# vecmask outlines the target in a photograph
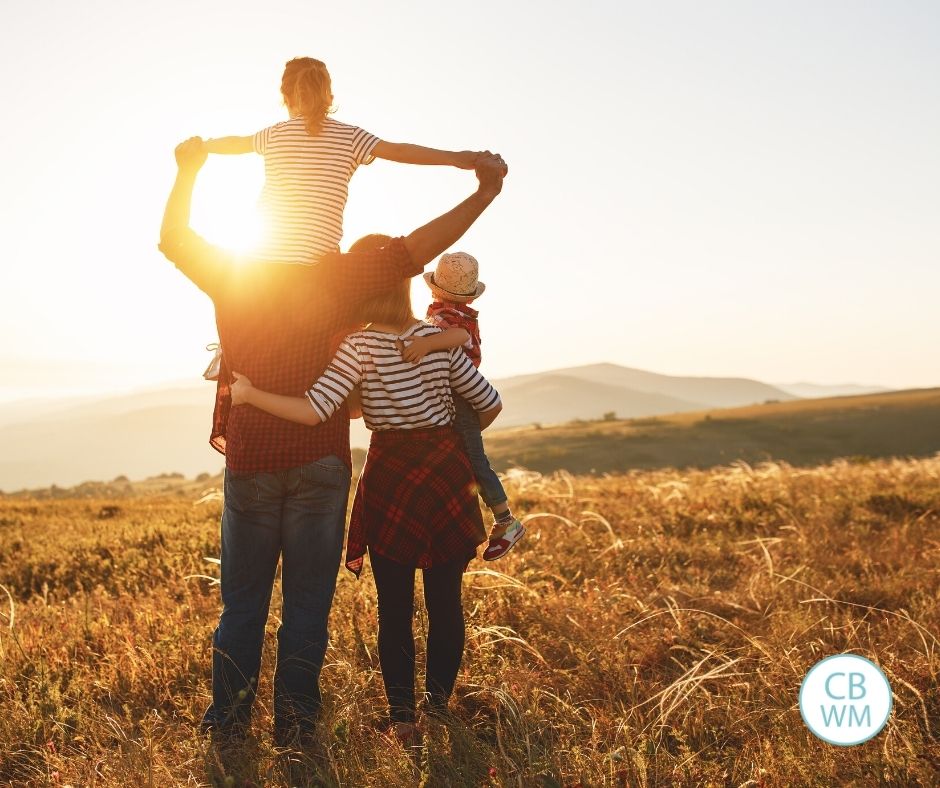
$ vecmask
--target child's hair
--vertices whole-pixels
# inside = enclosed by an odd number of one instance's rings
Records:
[[[281,89],[285,104],[303,117],[307,133],[313,136],[319,134],[326,115],[331,112],[333,99],[330,76],[324,62],[308,57],[298,57],[287,62],[282,76]]]
[[[378,322],[402,327],[414,319],[411,300],[411,278],[401,280],[384,291],[373,296],[362,302],[357,310],[357,318],[363,324]],[[349,253],[368,252],[380,249],[392,239],[389,235],[371,234],[361,238],[350,246]]]

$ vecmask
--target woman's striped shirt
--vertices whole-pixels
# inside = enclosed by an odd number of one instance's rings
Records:
[[[380,139],[362,129],[326,117],[319,135],[312,136],[306,132],[304,118],[295,118],[258,131],[253,137],[253,149],[264,157],[265,182],[260,201],[266,232],[262,247],[257,253],[258,258],[285,263],[314,264],[323,253],[336,251],[342,235],[343,214],[348,194],[348,183],[359,164],[368,164],[373,160],[372,151]]]
[[[323,374],[307,393],[309,401],[322,420],[326,421],[348,396],[356,384],[360,384],[363,416],[366,426],[373,431],[428,428],[450,425],[453,421],[455,412],[451,390],[458,393],[479,412],[489,410],[501,403],[498,391],[478,372],[461,348],[429,353],[417,364],[402,360],[396,341],[438,334],[441,329],[418,322],[401,335],[368,329],[348,335]]]

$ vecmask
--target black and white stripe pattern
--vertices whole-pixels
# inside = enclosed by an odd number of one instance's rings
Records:
[[[373,161],[372,151],[380,139],[362,129],[327,118],[318,136],[311,136],[306,131],[303,118],[295,118],[258,131],[253,138],[253,149],[265,157],[265,183],[260,202],[267,227],[266,239],[258,257],[277,262],[311,264],[322,254],[336,250],[342,235],[343,214],[348,194],[348,182],[359,165]]]
[[[373,330],[360,331],[346,337],[327,369],[307,393],[307,397],[321,419],[325,422],[348,396],[354,386],[361,383],[362,412],[366,425],[372,431],[428,428],[450,425],[455,417],[451,390],[457,392],[479,412],[489,410],[501,403],[498,392],[479,372],[460,348],[429,353],[416,365],[403,360],[396,346],[396,341],[439,333],[441,329],[422,323],[416,325],[400,336]]]

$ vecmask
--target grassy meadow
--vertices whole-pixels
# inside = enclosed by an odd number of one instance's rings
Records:
[[[327,702],[319,745],[298,754],[275,751],[270,739],[271,660],[279,611],[276,589],[255,716],[255,737],[236,758],[221,758],[194,729],[209,699],[209,639],[219,611],[217,572],[219,500],[211,485],[166,478],[142,488],[124,482],[41,499],[35,495],[0,496],[0,784],[18,786],[230,785],[725,786],[936,785],[940,780],[940,456],[916,460],[856,460],[801,469],[782,463],[685,471],[663,469],[604,476],[512,472],[507,489],[531,531],[519,548],[496,564],[474,563],[464,581],[468,644],[448,722],[427,726],[423,748],[407,752],[375,729],[385,707],[376,648],[376,597],[368,568],[359,582],[342,569],[331,619],[331,643],[322,677]],[[797,706],[797,692],[807,669],[825,656],[846,651],[868,656],[882,666],[895,692],[894,710],[885,731],[863,745],[841,749],[819,741],[803,726]],[[416,628],[420,664],[425,622],[419,613]]]

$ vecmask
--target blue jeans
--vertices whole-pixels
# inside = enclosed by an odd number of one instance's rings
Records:
[[[308,464],[277,472],[238,476],[226,471],[224,482],[224,508],[222,517],[221,588],[223,610],[213,637],[212,702],[203,719],[203,728],[232,733],[243,732],[249,725],[251,708],[256,692],[266,623],[278,559],[282,558],[282,623],[278,630],[278,650],[274,681],[274,720],[276,732],[311,728],[320,707],[319,676],[328,643],[327,623],[340,562],[351,472],[336,456],[329,456]]]
[[[453,396],[456,413],[454,427],[463,440],[482,499],[489,508],[509,500],[497,475],[490,465],[484,449],[479,419],[475,410],[466,400],[454,392]]]

